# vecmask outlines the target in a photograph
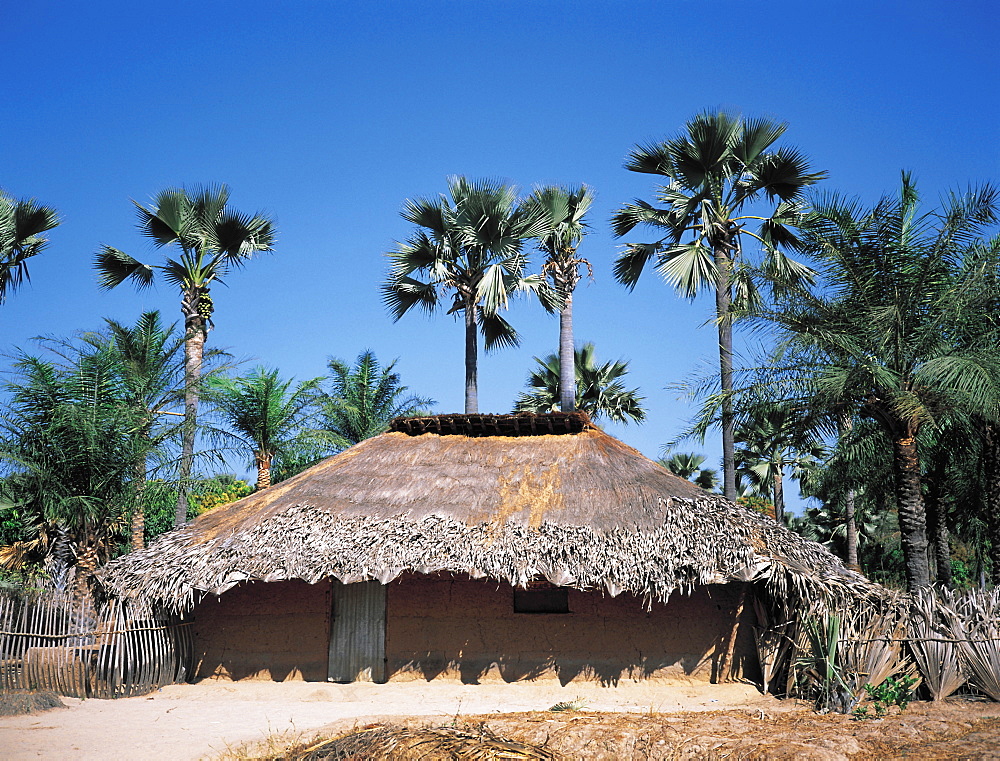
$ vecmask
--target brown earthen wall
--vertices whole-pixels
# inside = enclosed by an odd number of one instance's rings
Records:
[[[276,681],[295,680],[326,681],[327,671],[331,594],[329,581],[311,585],[301,581],[268,583],[258,582],[238,585],[221,596],[206,598],[194,610],[196,678],[211,677],[265,679]]]
[[[739,590],[736,584],[701,587],[690,596],[675,593],[666,605],[655,602],[647,612],[641,599],[625,594],[614,598],[569,589],[569,614],[530,614],[513,612],[513,587],[490,581],[408,575],[388,585],[386,660],[390,679],[458,678],[468,683],[494,679],[509,681],[536,678],[557,678],[564,684],[575,679],[599,680],[610,685],[621,679],[711,679],[731,631]],[[757,670],[752,634],[752,613],[746,604],[735,649],[734,674],[755,675]]]
[[[739,590],[736,584],[701,587],[690,596],[675,593],[667,604],[654,603],[648,612],[640,599],[625,593],[614,598],[569,589],[569,614],[514,614],[512,586],[461,577],[405,575],[387,587],[386,657],[389,679],[458,679],[464,682],[557,678],[564,684],[575,679],[598,680],[611,685],[621,679],[709,680],[713,675],[730,632]],[[299,581],[241,584],[218,598],[207,598],[195,608],[196,678],[327,680],[332,585],[327,582],[311,585]],[[752,611],[747,603],[735,649],[734,674],[757,675],[752,635]]]

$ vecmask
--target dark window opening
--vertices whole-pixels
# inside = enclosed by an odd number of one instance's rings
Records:
[[[557,613],[561,614],[570,613],[568,601],[568,587],[558,587],[523,589],[514,587],[514,613]]]

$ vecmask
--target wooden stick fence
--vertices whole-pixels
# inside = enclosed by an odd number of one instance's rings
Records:
[[[0,594],[0,690],[25,689],[43,689],[74,697],[116,698],[144,694],[164,685],[182,681],[190,674],[193,646],[190,624],[134,603],[125,604],[114,599],[100,607],[69,594],[46,592],[21,597]]]

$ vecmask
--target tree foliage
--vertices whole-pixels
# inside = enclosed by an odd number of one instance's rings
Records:
[[[372,351],[363,351],[357,358],[353,366],[334,358],[329,361],[329,391],[323,402],[321,428],[331,436],[330,441],[339,448],[344,448],[385,432],[393,418],[424,413],[437,403],[432,399],[408,393],[408,387],[402,384],[401,377],[395,370],[395,359],[383,368]]]
[[[165,281],[179,290],[185,331],[185,412],[180,466],[181,476],[175,520],[178,526],[187,519],[187,483],[192,472],[204,359],[204,346],[215,309],[209,289],[233,270],[241,267],[258,253],[272,251],[275,238],[274,222],[262,215],[246,215],[229,207],[229,191],[225,185],[197,188],[190,193],[184,188],[172,188],[159,192],[149,208],[135,202],[140,232],[158,248],[174,247],[177,256],[165,256],[163,264],[147,265],[121,250],[106,245],[101,248],[95,261],[100,287],[111,289],[130,279],[138,289],[150,287],[158,270]]]
[[[734,305],[742,310],[759,304],[757,280],[765,277],[776,294],[811,280],[809,268],[785,255],[782,249],[800,246],[793,229],[799,218],[798,204],[805,188],[823,178],[825,173],[811,171],[805,155],[790,147],[772,147],[786,130],[786,124],[766,119],[747,119],[721,111],[701,113],[687,123],[680,134],[665,141],[635,147],[624,166],[631,171],[662,176],[667,182],[656,189],[656,205],[638,199],[622,207],[613,218],[615,235],[625,236],[638,227],[649,227],[663,235],[652,243],[629,243],[614,265],[615,279],[632,289],[650,260],[662,278],[682,295],[692,299],[705,289],[714,291],[719,338],[723,452],[724,492],[728,499],[736,499],[734,417],[729,397],[732,393]],[[755,240],[765,253],[762,262],[753,265],[744,255],[744,238]],[[755,213],[758,202],[766,205],[766,212]]]
[[[57,226],[59,221],[56,211],[41,205],[32,199],[17,200],[0,191],[0,304],[4,303],[8,294],[30,279],[28,269],[28,259],[41,253],[48,243],[43,234]]]
[[[516,292],[535,292],[550,309],[557,303],[541,274],[528,274],[524,241],[546,234],[549,225],[537,208],[520,206],[514,187],[490,180],[471,181],[464,177],[449,177],[449,197],[442,195],[435,199],[407,200],[401,216],[419,228],[408,240],[389,253],[390,271],[382,290],[384,301],[395,321],[416,306],[433,313],[445,302],[448,314],[463,314],[465,329],[466,395],[465,412],[478,412],[478,330],[483,335],[486,350],[519,344],[518,332],[500,315]]]
[[[321,378],[315,378],[298,383],[280,378],[278,370],[258,367],[245,376],[237,377],[216,376],[207,382],[206,397],[227,428],[218,432],[234,442],[240,451],[248,455],[258,474],[256,488],[263,489],[271,485],[271,470],[273,462],[294,455],[299,437],[308,427],[315,415]]]
[[[595,421],[604,418],[618,423],[641,422],[645,420],[646,412],[638,389],[626,389],[623,379],[628,372],[628,362],[620,360],[598,364],[593,343],[586,343],[575,350],[576,399],[574,408],[587,412]],[[557,354],[551,354],[543,359],[534,357],[538,366],[529,373],[527,384],[531,390],[520,394],[515,404],[515,411],[542,413],[560,410],[561,389],[560,382],[560,362]]]

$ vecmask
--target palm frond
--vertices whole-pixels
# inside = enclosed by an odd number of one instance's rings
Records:
[[[101,248],[96,257],[95,266],[99,275],[99,284],[101,288],[108,289],[114,288],[130,278],[139,289],[149,287],[153,281],[153,269],[120,250],[106,245]]]

